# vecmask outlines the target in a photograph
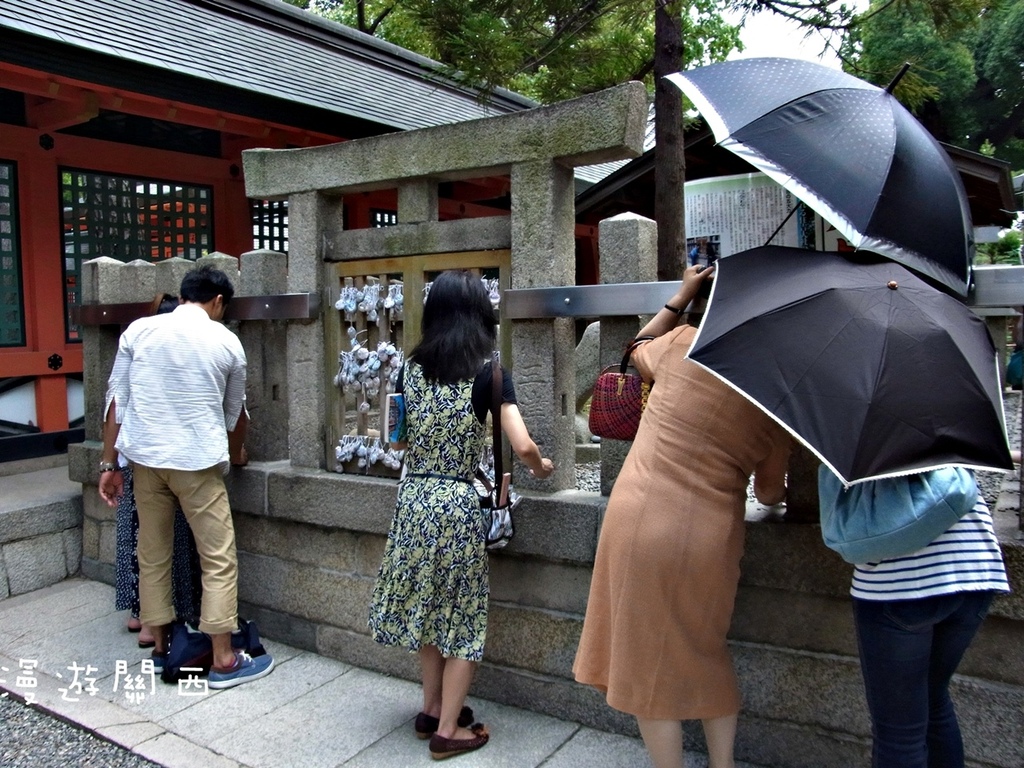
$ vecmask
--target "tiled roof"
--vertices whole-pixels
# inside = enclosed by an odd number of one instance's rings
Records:
[[[46,41],[49,50],[80,50],[122,68],[142,65],[202,83],[275,98],[377,124],[385,129],[406,130],[501,114],[535,106],[529,99],[501,89],[482,102],[476,93],[445,80],[436,62],[276,0],[22,0],[0,3],[0,37],[15,33]]]

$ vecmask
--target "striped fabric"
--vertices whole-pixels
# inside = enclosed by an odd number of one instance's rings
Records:
[[[979,497],[974,509],[924,548],[908,555],[879,562],[856,565],[851,590],[852,597],[868,600],[893,600],[914,599],[966,591],[985,591],[1010,592],[998,541],[995,535],[991,516],[983,497]]]
[[[111,401],[116,401],[116,419],[121,425],[115,448],[130,460],[148,467],[194,471],[221,464],[227,469],[228,455],[227,431],[234,428],[245,404],[246,357],[239,339],[221,323],[212,320],[201,306],[183,303],[170,313],[135,320],[121,335],[118,352],[108,383],[104,414],[108,413]]]

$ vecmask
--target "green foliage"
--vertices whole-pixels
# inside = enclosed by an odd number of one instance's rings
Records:
[[[952,35],[937,26],[931,3],[924,0],[904,0],[891,4],[874,0],[855,37],[860,52],[847,67],[848,71],[883,87],[887,85],[905,61],[913,65],[895,90],[895,94],[912,111],[921,112],[926,103],[937,103],[948,109],[963,101],[976,83],[970,41],[971,35],[961,30],[961,34]]]
[[[843,46],[846,70],[883,87],[905,61],[913,65],[894,93],[939,140],[977,151],[994,151],[994,155],[1020,167],[1024,161],[1024,0],[873,0],[867,12],[860,16]]]
[[[575,97],[633,79],[642,79],[652,88],[655,0],[378,0],[365,0],[361,3],[332,0],[308,0],[310,10],[441,62],[454,78],[484,88],[505,87],[545,103]],[[713,0],[676,0],[681,6],[686,66],[722,60],[739,45],[738,28],[720,18],[724,3]]]
[[[1021,265],[1021,245],[1022,239],[1020,230],[1015,228],[1003,231],[1000,235],[1000,239],[994,243],[986,243],[977,245],[975,262],[979,264],[1004,264]]]

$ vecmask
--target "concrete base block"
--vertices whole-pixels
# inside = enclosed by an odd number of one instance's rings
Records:
[[[246,602],[240,602],[238,610],[240,616],[256,623],[261,638],[269,638],[303,650],[316,651],[316,626],[307,620],[278,611],[268,609]]]
[[[303,564],[291,563],[273,558],[239,551],[239,600],[302,618],[318,624],[327,624],[356,631],[365,631],[373,584],[373,578]]]
[[[380,535],[359,533],[335,528],[329,528],[251,515],[236,514],[234,518],[238,550],[291,562],[376,577],[382,557],[386,538]]]
[[[472,692],[480,697],[581,723],[598,729],[631,736],[639,735],[634,717],[613,709],[606,704],[603,694],[595,689],[568,679],[534,674],[495,665],[485,661],[478,670]]]
[[[586,609],[592,570],[569,563],[555,562],[492,554],[490,558],[490,597],[492,604],[508,604],[574,614],[581,620]]]
[[[0,599],[4,599],[10,596],[10,592],[4,560],[2,554],[2,550],[0,550]]]
[[[582,616],[575,616],[508,604],[496,604],[492,601],[489,608],[486,656],[490,663],[504,667],[527,670],[541,674],[572,679],[572,665],[574,661],[582,627]]]
[[[871,746],[870,739],[853,737],[826,732],[820,729],[796,724],[754,717],[741,713],[736,740],[736,759],[776,768],[847,768],[870,765]],[[692,743],[695,749],[706,751],[699,723],[685,723],[687,748]]]
[[[420,682],[420,668],[418,655],[402,648],[388,647],[376,643],[368,634],[329,626],[319,626],[317,630],[316,650],[320,654],[337,659],[361,668],[374,670],[396,677],[416,682]]]
[[[81,560],[80,569],[82,577],[88,579],[101,582],[113,586],[116,584],[115,568],[113,564],[101,562],[93,558],[83,556]]]
[[[64,546],[67,574],[72,575],[77,574],[80,568],[80,564],[82,555],[82,531],[81,527],[67,529],[62,532]]]
[[[0,548],[7,572],[10,595],[18,595],[55,584],[66,578],[68,574],[63,536],[59,531],[5,544]]]
[[[91,518],[85,517],[82,523],[82,551],[83,557],[95,560],[99,560],[99,538],[100,530],[99,523]]]
[[[109,564],[114,564],[116,557],[116,524],[114,520],[102,521],[98,523],[99,533],[99,540],[98,559]]]

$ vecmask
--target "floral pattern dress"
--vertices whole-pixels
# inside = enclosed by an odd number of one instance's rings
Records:
[[[484,524],[476,490],[471,481],[483,447],[484,427],[473,412],[471,400],[473,379],[450,385],[427,383],[419,366],[410,362],[404,373],[408,446],[405,459],[408,472],[399,487],[397,505],[373,595],[369,623],[371,634],[379,644],[405,647],[414,652],[424,645],[435,645],[443,656],[478,662],[482,657],[486,634],[489,589]]]

